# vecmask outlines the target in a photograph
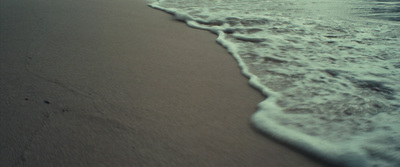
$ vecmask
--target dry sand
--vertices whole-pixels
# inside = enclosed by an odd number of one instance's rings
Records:
[[[246,78],[241,75],[235,61],[222,47],[215,43],[216,36],[208,32],[189,28],[185,24],[173,20],[171,16],[146,6],[146,2],[139,0],[75,0],[71,1],[59,0],[1,0],[0,104],[0,166],[139,166],[143,167],[154,166],[208,166],[251,167],[262,166],[279,167],[300,166],[307,167],[322,166],[314,161],[267,138],[252,129],[249,120],[251,114],[256,110],[256,104],[265,98],[248,86]]]

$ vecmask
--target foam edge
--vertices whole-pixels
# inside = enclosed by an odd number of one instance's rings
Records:
[[[318,139],[279,125],[277,122],[270,118],[276,113],[281,112],[281,108],[274,103],[280,98],[280,94],[273,91],[261,84],[259,78],[251,73],[238,53],[238,50],[235,45],[224,39],[226,34],[222,31],[215,28],[203,26],[197,23],[195,19],[184,13],[178,13],[175,11],[166,9],[158,5],[157,6],[158,1],[148,5],[151,7],[163,11],[172,15],[178,20],[184,22],[189,26],[197,29],[201,29],[209,31],[218,35],[217,42],[228,50],[228,51],[235,59],[237,61],[243,75],[249,78],[249,84],[260,92],[268,98],[258,104],[258,110],[252,115],[250,119],[253,126],[269,136],[296,148],[316,158],[335,166],[352,167],[356,166],[361,167],[367,167],[365,156],[353,146],[343,146],[334,145],[326,141]]]

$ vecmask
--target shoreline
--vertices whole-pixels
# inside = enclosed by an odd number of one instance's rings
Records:
[[[95,1],[79,1],[69,2],[44,0],[39,2],[6,0],[1,4],[1,36],[0,79],[1,109],[0,126],[2,134],[0,138],[0,166],[185,166],[306,166],[310,167],[324,166],[299,153],[279,144],[253,130],[249,120],[258,105],[264,98],[260,93],[249,86],[232,56],[222,47],[215,42],[216,36],[206,31],[191,28],[174,19],[170,15],[147,6],[147,2],[139,0]]]

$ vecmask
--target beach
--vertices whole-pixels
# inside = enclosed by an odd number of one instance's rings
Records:
[[[124,0],[108,1],[104,0],[58,1],[43,0],[37,1],[20,0],[22,1],[1,0],[0,73],[0,166],[192,166],[256,166],[283,167],[302,166],[311,167],[324,166],[315,160],[270,139],[254,130],[249,120],[258,105],[265,97],[248,85],[248,79],[242,75],[233,57],[222,47],[215,42],[216,35],[206,31],[190,28],[181,22],[174,20],[172,16],[147,6],[148,2],[140,0]]]

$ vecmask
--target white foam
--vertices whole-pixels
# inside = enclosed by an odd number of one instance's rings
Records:
[[[400,94],[400,60],[398,59],[400,51],[400,23],[391,21],[371,19],[367,10],[376,3],[370,1],[356,0],[345,1],[311,0],[296,1],[290,0],[270,0],[266,1],[250,0],[217,0],[213,1],[201,0],[161,0],[151,4],[151,6],[175,15],[176,19],[184,21],[192,27],[208,30],[218,35],[217,41],[228,50],[238,62],[243,74],[249,78],[249,83],[269,98],[261,102],[257,111],[251,119],[255,126],[275,138],[297,147],[322,159],[344,166],[400,166]]]

